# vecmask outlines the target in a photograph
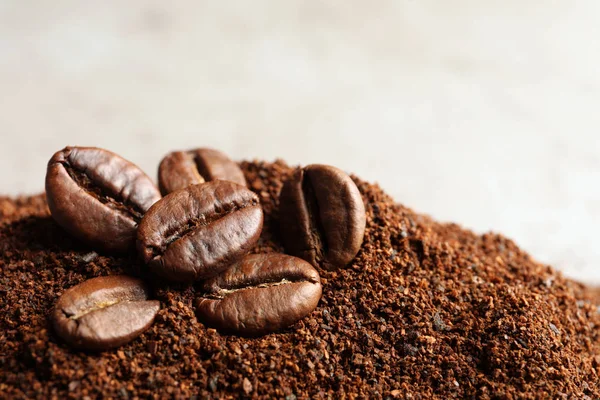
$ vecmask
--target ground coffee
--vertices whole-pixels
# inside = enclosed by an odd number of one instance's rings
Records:
[[[74,351],[57,337],[50,325],[49,315],[59,295],[66,289],[94,276],[124,273],[141,274],[145,271],[135,256],[115,257],[99,254],[67,234],[51,219],[43,196],[0,200],[0,393],[3,398],[111,396],[118,398],[145,397],[211,397],[350,398],[361,396],[372,398],[600,398],[600,312],[585,287],[566,279],[520,250],[513,242],[496,234],[476,235],[453,224],[440,224],[397,204],[374,185],[355,180],[366,202],[367,223],[363,246],[356,259],[346,268],[321,272],[323,296],[315,311],[285,331],[258,338],[227,337],[203,326],[195,317],[196,287],[156,285],[153,292],[163,305],[151,328],[134,341],[116,350],[97,354]],[[258,194],[264,207],[265,226],[255,252],[283,252],[279,234],[278,195],[283,183],[294,171],[281,162],[271,163],[242,163],[248,187]]]

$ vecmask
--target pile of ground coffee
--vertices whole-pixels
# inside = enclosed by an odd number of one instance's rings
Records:
[[[116,257],[97,253],[68,236],[50,217],[43,196],[0,200],[0,397],[117,397],[198,397],[337,398],[364,396],[371,398],[586,398],[600,398],[600,311],[583,286],[561,277],[549,267],[538,264],[511,241],[493,233],[479,236],[452,224],[440,224],[397,204],[378,187],[354,178],[366,202],[367,226],[363,247],[351,266],[332,272],[322,271],[323,297],[314,313],[282,332],[252,339],[221,335],[199,323],[194,314],[195,286],[155,286],[153,296],[163,304],[153,326],[136,340],[116,350],[99,353],[76,352],[59,340],[49,325],[49,315],[58,296],[66,289],[93,277],[118,273],[145,274],[136,256]],[[284,181],[294,170],[281,162],[272,163],[241,163],[250,188],[260,196],[265,212],[265,226],[255,252],[282,251],[278,220],[278,195]]]

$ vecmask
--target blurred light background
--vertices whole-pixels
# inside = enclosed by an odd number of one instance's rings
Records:
[[[400,202],[445,221],[456,221],[479,232],[493,230],[512,237],[539,260],[557,266],[574,278],[600,284],[600,248],[597,237],[600,215],[600,1],[505,0],[275,1],[66,1],[0,0],[0,193],[12,195],[41,192],[46,163],[53,152],[67,145],[104,146],[135,162],[154,177],[159,159],[170,150],[211,145],[238,159],[284,159],[293,164],[329,163],[379,183]]]

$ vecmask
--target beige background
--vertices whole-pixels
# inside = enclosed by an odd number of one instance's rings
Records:
[[[12,194],[41,192],[46,162],[54,151],[66,145],[95,145],[109,148],[136,162],[154,176],[158,161],[167,150],[209,145],[227,151],[234,159],[282,157],[292,163],[328,162],[380,183],[401,202],[443,220],[456,221],[479,231],[493,229],[509,235],[543,261],[554,264],[578,279],[600,283],[600,247],[597,240],[600,217],[600,1],[502,0],[286,1],[171,2],[161,1],[54,1],[0,0],[0,193]]]

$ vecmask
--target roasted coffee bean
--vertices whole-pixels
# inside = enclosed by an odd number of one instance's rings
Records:
[[[165,195],[188,186],[218,179],[230,181],[246,187],[246,182],[243,173],[236,163],[231,160],[223,153],[216,150],[204,148],[194,150],[173,152],[167,155],[160,163],[158,177],[160,192]]]
[[[59,298],[52,314],[53,325],[58,335],[70,345],[77,348],[92,350],[102,350],[117,347],[133,340],[150,327],[160,308],[160,302],[148,300],[148,289],[140,279],[124,276],[109,276],[93,278],[69,289]]]
[[[138,233],[138,249],[143,259],[152,271],[158,275],[174,281],[190,281],[206,278],[215,275],[246,254],[258,241],[263,226],[263,212],[257,196],[245,187],[228,181],[217,180],[202,184],[190,186],[170,194],[158,202],[147,212],[139,226]]]
[[[75,147],[68,147],[54,154],[48,164],[46,178],[46,196],[51,213],[56,222],[77,238],[98,248],[109,251],[125,251],[135,247],[136,227],[143,215],[161,196],[151,179],[134,164],[109,151],[97,148]]]
[[[350,177],[338,168],[324,165],[310,165],[296,172],[291,179],[284,184],[280,199],[280,211],[281,231],[286,251],[295,256],[301,257],[315,266],[321,265],[326,270],[344,266],[353,260],[362,245],[366,223],[366,217],[364,205],[360,192]]]
[[[316,307],[322,295],[322,289],[319,274],[310,264],[301,259],[281,254],[272,253],[249,255],[220,274],[205,282],[202,288],[204,294],[196,300],[198,318],[201,322],[222,332],[238,334],[246,336],[255,336],[277,331],[291,325],[311,313]]]

